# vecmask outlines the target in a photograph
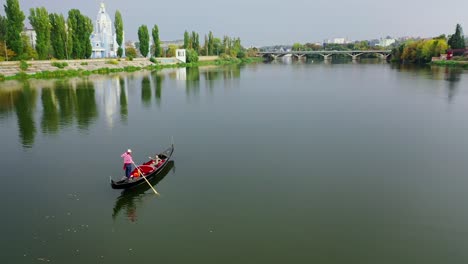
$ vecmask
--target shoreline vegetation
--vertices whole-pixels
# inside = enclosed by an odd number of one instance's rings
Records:
[[[432,65],[446,67],[450,67],[459,68],[468,69],[468,61],[464,61],[448,60],[441,60],[437,61],[434,61],[429,64]]]
[[[149,64],[140,66],[129,65],[120,67],[116,66],[120,62],[124,62],[125,60],[110,59],[104,63],[110,65],[93,69],[89,66],[93,61],[92,59],[84,61],[80,60],[80,69],[66,69],[69,63],[73,62],[73,60],[63,61],[54,60],[50,61],[37,61],[33,62],[29,61],[16,61],[16,65],[20,65],[15,74],[7,76],[0,74],[0,81],[10,80],[39,79],[49,79],[58,78],[79,77],[88,76],[96,74],[106,75],[105,74],[124,72],[134,72],[144,70],[148,70],[152,71],[170,68],[196,67],[213,65],[218,66],[238,64],[244,64],[262,62],[263,58],[256,57],[238,58],[221,58],[217,57],[209,60],[201,60],[197,62],[187,63],[180,63],[166,64],[157,62],[153,63],[148,60]],[[56,70],[44,70],[31,73],[25,73],[30,63],[48,63],[48,65],[56,67]]]

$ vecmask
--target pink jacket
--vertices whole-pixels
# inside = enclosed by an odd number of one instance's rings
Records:
[[[124,163],[127,164],[132,164],[133,162],[131,154],[129,154],[126,152],[124,153],[120,156],[124,159]]]

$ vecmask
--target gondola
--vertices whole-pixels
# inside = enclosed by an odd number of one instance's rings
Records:
[[[111,187],[114,189],[127,189],[138,185],[146,182],[142,175],[140,175],[140,171],[148,181],[149,180],[162,171],[166,166],[169,162],[172,156],[174,149],[173,143],[169,148],[162,152],[156,155],[154,158],[150,157],[150,160],[140,165],[131,172],[132,178],[130,179],[123,179],[115,182],[112,178],[110,179]],[[159,157],[160,161],[157,161]]]

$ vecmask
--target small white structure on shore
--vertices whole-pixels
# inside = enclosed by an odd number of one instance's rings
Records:
[[[184,49],[176,49],[176,59],[184,63],[186,63],[186,50]]]

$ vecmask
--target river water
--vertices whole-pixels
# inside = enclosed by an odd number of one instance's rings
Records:
[[[468,71],[440,68],[397,67],[383,63],[357,63],[339,64],[279,63],[181,69],[93,76],[78,79],[11,81],[0,82],[0,149],[3,186],[0,196],[2,202],[0,247],[1,263],[380,263],[465,263],[468,259],[468,139]],[[165,149],[171,142],[172,136],[175,143],[174,160],[153,183],[161,196],[155,196],[146,184],[127,192],[110,189],[109,178],[120,179],[123,175],[121,153],[132,147],[135,161],[144,162],[148,156]]]

